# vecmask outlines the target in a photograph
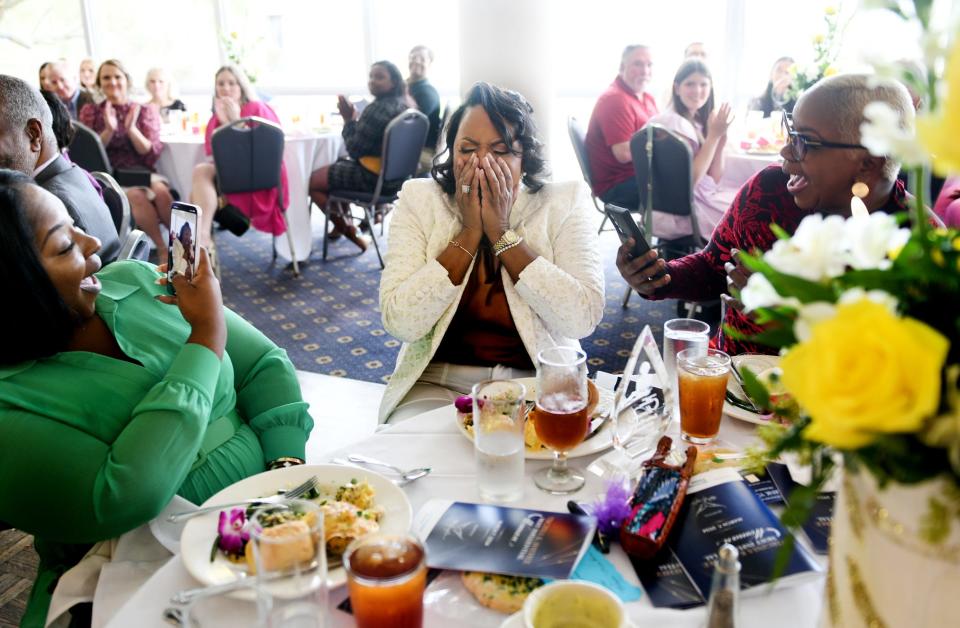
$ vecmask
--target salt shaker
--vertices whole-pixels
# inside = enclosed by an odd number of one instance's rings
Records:
[[[732,544],[725,544],[720,548],[712,581],[707,614],[707,628],[735,628],[737,621],[738,596],[740,587],[739,574],[741,568],[738,551]]]

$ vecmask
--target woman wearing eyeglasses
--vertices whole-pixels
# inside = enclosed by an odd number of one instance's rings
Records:
[[[633,261],[627,258],[632,242],[627,243],[618,251],[617,266],[623,278],[646,299],[676,298],[691,301],[705,301],[723,297],[727,305],[724,323],[749,338],[763,330],[741,311],[739,302],[732,298],[746,282],[749,272],[738,262],[738,251],[768,250],[778,238],[769,227],[773,222],[791,234],[805,216],[815,213],[849,215],[853,186],[866,191],[863,200],[869,210],[893,213],[906,211],[906,190],[897,177],[900,164],[890,157],[874,157],[858,142],[865,104],[875,101],[885,102],[898,112],[905,123],[912,121],[914,111],[908,91],[900,84],[872,84],[870,75],[837,75],[818,82],[799,99],[791,117],[785,117],[789,139],[782,152],[783,166],[769,166],[744,185],[722,218],[705,250],[670,262],[657,259],[655,251]],[[724,336],[721,328],[716,343],[729,353],[770,352],[768,347]],[[658,279],[652,278],[663,269],[667,274]]]

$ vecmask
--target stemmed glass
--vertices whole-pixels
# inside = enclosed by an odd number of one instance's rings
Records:
[[[541,489],[554,494],[568,494],[578,490],[586,483],[582,469],[567,466],[566,454],[584,440],[589,430],[586,355],[582,350],[567,347],[555,347],[539,352],[538,363],[535,429],[539,439],[555,453],[553,466],[539,470],[533,477],[535,484]]]

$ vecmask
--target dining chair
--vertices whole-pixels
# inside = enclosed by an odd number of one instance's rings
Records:
[[[586,147],[586,132],[576,117],[569,116],[567,122],[568,133],[583,177],[591,191],[591,197],[595,207],[599,213],[603,216],[598,234],[602,233],[608,218],[604,211],[601,203],[597,197],[593,192],[592,177],[592,172]]]
[[[94,171],[90,174],[100,184],[104,202],[110,211],[119,239],[122,244],[117,260],[134,259],[146,261],[149,257],[150,247],[150,241],[144,232],[135,227],[128,198],[119,184],[110,174],[100,171]]]
[[[284,193],[281,176],[285,142],[283,130],[275,123],[256,115],[239,119],[216,129],[210,137],[216,175],[217,188],[220,194],[243,193],[276,188],[278,208],[281,212],[291,253],[294,276],[299,278],[300,272],[288,219],[284,210]],[[272,260],[276,263],[275,235]]]
[[[659,124],[651,123],[635,133],[630,140],[630,149],[640,196],[644,231],[651,243],[665,259],[669,260],[699,251],[706,245],[706,240],[701,236],[693,199],[693,152],[686,141]],[[654,210],[690,219],[691,235],[667,240],[658,237],[653,227],[652,214]],[[687,303],[682,306],[690,316],[699,306],[695,303]],[[628,286],[622,305],[626,308],[633,290]]]
[[[71,121],[74,131],[74,136],[68,148],[68,155],[71,161],[89,172],[102,172],[114,177],[124,187],[150,186],[151,171],[140,168],[122,168],[114,169],[98,133],[76,120]],[[178,199],[179,195],[171,188],[171,193]]]
[[[74,136],[68,148],[69,157],[71,161],[89,172],[104,172],[110,174],[113,170],[99,135],[84,124],[75,120],[71,122],[74,130]]]
[[[413,109],[408,109],[395,117],[387,126],[384,135],[381,159],[381,169],[373,192],[339,189],[330,189],[325,211],[323,250],[323,260],[327,260],[329,236],[328,232],[330,211],[340,211],[346,219],[354,220],[353,214],[340,208],[356,205],[363,209],[365,218],[371,226],[370,234],[382,269],[385,265],[373,227],[375,209],[378,205],[394,203],[398,199],[399,184],[416,175],[421,152],[424,146],[429,127],[429,121],[423,113]],[[385,194],[384,187],[388,183],[397,191]],[[384,229],[381,225],[381,236]]]

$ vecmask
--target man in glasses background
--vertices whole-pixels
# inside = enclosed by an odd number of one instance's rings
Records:
[[[900,164],[892,158],[872,156],[859,142],[864,106],[877,100],[891,105],[905,123],[912,123],[914,111],[908,90],[898,83],[873,84],[868,74],[837,75],[818,82],[800,97],[791,116],[786,117],[787,142],[781,153],[783,166],[770,166],[755,175],[742,188],[718,224],[707,246],[700,252],[669,262],[658,259],[654,251],[636,260],[629,260],[630,242],[618,250],[617,266],[622,276],[642,296],[649,299],[675,298],[690,301],[705,301],[723,298],[727,306],[723,322],[749,337],[762,331],[742,310],[736,298],[749,275],[736,258],[738,251],[767,251],[777,239],[769,225],[775,223],[791,234],[805,216],[814,213],[849,215],[853,184],[862,183],[868,191],[863,200],[870,211],[905,212],[907,195],[903,183],[896,179]],[[768,347],[724,336],[721,329],[715,343],[730,354],[773,351]],[[660,271],[667,271],[663,278],[653,279]]]

